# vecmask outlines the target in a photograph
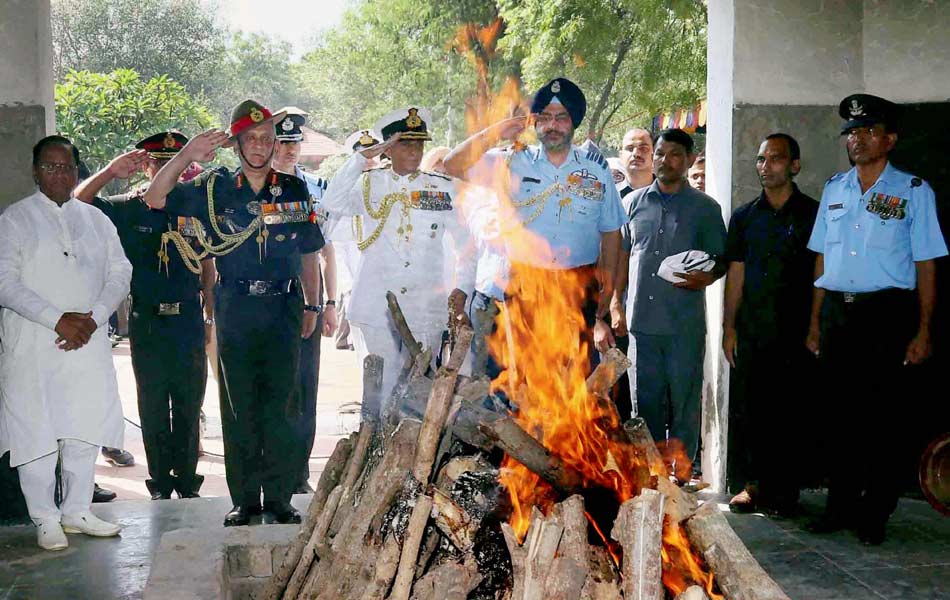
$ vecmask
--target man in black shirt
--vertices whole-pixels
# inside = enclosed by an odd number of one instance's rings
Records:
[[[167,161],[181,150],[188,138],[175,130],[148,136],[136,145],[137,150],[118,157],[79,185],[75,191],[76,198],[93,204],[105,213],[116,227],[126,256],[133,265],[131,292],[130,341],[133,371],[136,379],[138,407],[150,478],[145,482],[153,500],[168,499],[174,491],[182,498],[196,497],[204,476],[196,474],[198,460],[199,414],[204,397],[207,375],[202,308],[200,269],[185,262],[178,251],[166,252],[162,234],[175,230],[196,251],[200,251],[193,220],[150,208],[143,200],[148,182],[126,194],[100,198],[95,195],[113,179],[126,179],[142,168],[150,180]]]
[[[789,135],[778,133],[767,136],[758,150],[756,167],[763,190],[757,199],[737,209],[730,220],[725,256],[729,264],[725,292],[723,350],[733,369],[730,388],[727,478],[730,490],[739,492],[730,503],[734,511],[749,511],[759,507],[786,514],[794,511],[798,500],[799,481],[796,466],[803,456],[792,438],[802,409],[803,383],[812,360],[803,344],[808,331],[816,255],[806,247],[816,217],[818,202],[799,191],[792,179],[801,169],[799,144]]]
[[[220,400],[225,449],[226,476],[234,507],[226,516],[224,526],[249,524],[250,516],[266,510],[280,523],[300,522],[300,515],[289,503],[299,468],[301,447],[293,433],[293,421],[299,414],[297,387],[301,338],[311,336],[316,326],[318,295],[317,251],[325,244],[304,182],[294,176],[274,171],[271,166],[276,138],[274,123],[284,118],[251,99],[234,108],[228,133],[214,130],[196,135],[156,176],[144,197],[149,205],[183,217],[197,217],[204,230],[202,247],[215,256],[219,281],[215,291],[215,313],[219,359]],[[190,163],[210,160],[220,146],[233,147],[242,165],[234,174],[224,167],[204,172],[195,181],[176,185],[179,175]]]

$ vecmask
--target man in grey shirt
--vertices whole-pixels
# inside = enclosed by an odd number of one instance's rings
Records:
[[[632,192],[623,200],[629,222],[622,229],[623,250],[617,276],[617,302],[628,283],[625,311],[631,341],[628,356],[633,364],[629,372],[631,394],[638,416],[645,419],[654,438],[659,442],[668,438],[679,440],[688,459],[695,461],[699,442],[704,349],[706,333],[704,289],[725,273],[719,261],[711,271],[694,271],[676,274],[683,281],[673,284],[658,275],[661,262],[667,257],[689,250],[703,251],[715,260],[724,253],[726,232],[719,205],[707,195],[689,186],[687,172],[695,157],[692,138],[682,130],[672,129],[659,133],[654,148],[654,172],[657,179],[649,186]],[[685,461],[677,460],[676,475],[683,482],[691,476]]]

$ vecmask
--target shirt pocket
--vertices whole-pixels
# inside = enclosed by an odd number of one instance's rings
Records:
[[[824,215],[826,228],[825,242],[831,244],[841,243],[842,239],[842,230],[844,226],[843,217],[847,214],[846,210],[839,209],[835,210],[830,210]]]
[[[600,212],[604,202],[591,200],[573,194],[571,201],[573,208],[573,217],[575,222],[590,224],[595,223],[599,220]]]
[[[869,248],[881,250],[890,250],[901,244],[906,242],[909,237],[909,228],[905,220],[891,219],[875,219],[870,222],[867,240],[867,244]]]
[[[632,244],[634,248],[644,248],[649,242],[653,233],[653,225],[651,221],[644,217],[634,216],[631,221],[630,228],[633,234]]]

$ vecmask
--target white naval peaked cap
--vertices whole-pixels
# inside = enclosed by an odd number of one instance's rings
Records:
[[[692,271],[700,271],[707,272],[712,270],[715,265],[715,261],[705,252],[698,250],[689,250],[666,257],[661,263],[657,273],[658,276],[672,283],[678,283],[684,281],[683,279],[674,275],[676,273],[686,273]]]
[[[417,105],[411,105],[404,108],[395,110],[380,118],[374,126],[375,130],[381,133],[384,141],[389,139],[393,134],[402,133],[402,140],[423,140],[427,141],[432,139],[429,128],[432,122],[432,115],[430,111]]]

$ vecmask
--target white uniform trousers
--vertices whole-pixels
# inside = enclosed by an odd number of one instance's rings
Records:
[[[59,450],[40,457],[17,467],[21,487],[30,516],[34,523],[39,525],[41,521],[52,519],[59,521],[62,515],[73,516],[88,512],[94,491],[95,462],[99,451],[98,446],[74,439],[59,440]],[[57,460],[61,457],[62,466],[62,501],[58,508],[55,502],[56,472]]]
[[[374,354],[384,358],[381,395],[382,403],[386,403],[404,366],[409,358],[409,352],[404,346],[398,333],[394,327],[385,328],[351,323],[352,328],[355,333],[353,337],[354,348],[357,353],[361,370],[365,358],[370,354]],[[432,365],[434,369],[436,359],[440,353],[443,329],[428,331],[412,331],[416,341],[422,344],[424,348],[432,348]]]

